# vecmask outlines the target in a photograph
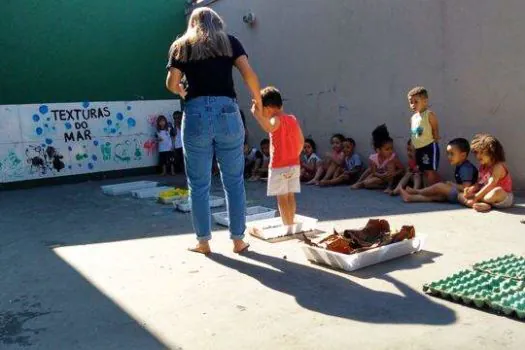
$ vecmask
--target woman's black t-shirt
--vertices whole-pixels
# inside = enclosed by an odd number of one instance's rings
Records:
[[[171,57],[166,68],[176,68],[183,72],[186,77],[188,83],[186,101],[201,96],[223,96],[236,98],[232,73],[233,67],[235,60],[246,53],[242,45],[238,39],[228,34],[232,49],[233,57],[216,57],[202,60],[182,62],[177,60],[173,57]]]

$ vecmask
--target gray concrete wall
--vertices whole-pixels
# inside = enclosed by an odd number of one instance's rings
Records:
[[[399,152],[404,157],[404,144],[408,137],[410,112],[406,100],[406,92],[415,85],[423,85],[429,89],[431,106],[440,120],[443,147],[453,137],[469,137],[478,132],[489,132],[501,139],[507,152],[510,168],[519,188],[525,188],[525,154],[522,144],[525,120],[522,116],[525,111],[525,2],[521,0],[394,0],[220,0],[211,6],[225,18],[230,31],[242,40],[263,85],[271,84],[280,88],[287,99],[286,109],[299,117],[306,135],[311,134],[323,151],[327,150],[330,134],[341,132],[356,139],[360,153],[367,156],[370,151],[370,132],[378,124],[387,123]],[[253,28],[242,22],[242,16],[252,10],[258,19]],[[241,104],[247,110],[250,101],[246,89],[241,88],[238,80]],[[263,136],[251,119],[250,124],[254,142]],[[441,169],[445,176],[452,171],[443,157]]]

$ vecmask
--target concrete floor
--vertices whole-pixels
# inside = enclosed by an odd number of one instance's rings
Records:
[[[137,179],[128,179],[0,192],[0,348],[77,349],[344,349],[356,347],[374,349],[521,349],[525,341],[524,324],[514,320],[427,296],[420,290],[423,284],[443,277],[478,261],[509,253],[525,254],[525,226],[519,222],[525,215],[525,207],[521,205],[506,213],[479,214],[448,204],[407,205],[376,192],[351,192],[344,187],[324,189],[305,187],[298,199],[298,213],[319,218],[323,229],[329,230],[333,224],[344,227],[361,227],[369,217],[386,217],[395,226],[414,224],[419,234],[427,234],[427,243],[423,252],[351,273],[342,273],[307,263],[297,241],[271,244],[251,238],[252,251],[244,256],[233,255],[227,232],[216,226],[212,243],[215,254],[208,258],[184,251],[195,242],[189,214],[174,213],[170,207],[128,197],[107,197],[100,192],[99,185]],[[275,207],[273,200],[266,198],[264,184],[248,183],[247,190],[249,203]],[[182,184],[183,178],[168,178],[171,183]],[[217,182],[212,192],[222,194]]]

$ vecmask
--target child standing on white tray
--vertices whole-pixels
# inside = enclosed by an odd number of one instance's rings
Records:
[[[304,136],[298,123],[295,116],[285,113],[283,109],[283,102],[279,90],[274,87],[266,87],[261,92],[262,102],[262,106],[257,105],[254,100],[252,108],[252,112],[259,123],[264,130],[269,133],[270,139],[270,157],[267,192],[268,196],[276,196],[282,221],[287,230],[287,233],[291,233],[296,209],[295,193],[300,193],[300,157],[304,143]]]

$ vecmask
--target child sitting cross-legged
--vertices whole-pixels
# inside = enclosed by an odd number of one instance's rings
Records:
[[[393,150],[393,140],[390,136],[387,127],[383,124],[375,129],[372,134],[374,147],[376,152],[369,157],[369,168],[363,173],[359,179],[351,188],[356,189],[364,188],[369,189],[385,189],[385,193],[391,194],[394,188],[395,179],[404,173],[404,167]]]
[[[399,195],[401,189],[405,189],[407,185],[411,182],[414,189],[420,189],[422,186],[422,175],[417,164],[415,151],[412,142],[410,138],[407,143],[407,150],[408,166],[406,170],[405,174],[396,187],[392,193],[393,197]]]
[[[359,155],[354,152],[355,146],[355,141],[351,138],[345,138],[343,142],[343,151],[345,156],[344,163],[344,167],[338,168],[335,173],[333,179],[327,180],[322,180],[320,183],[321,186],[328,186],[344,184],[352,184],[358,179],[363,167],[363,164]]]
[[[256,148],[250,146],[247,138],[245,138],[244,147],[244,153],[245,163],[244,174],[245,178],[251,178],[254,174],[254,169],[262,164],[263,156],[261,152]]]
[[[313,179],[317,171],[318,165],[319,167],[321,163],[321,159],[317,156],[316,151],[316,144],[313,139],[307,138],[304,140],[304,144],[303,151],[301,157],[301,181],[309,181]]]
[[[505,161],[505,155],[503,147],[499,140],[488,134],[477,134],[471,142],[471,148],[475,155],[480,165],[478,182],[470,186],[465,188],[458,198],[461,204],[474,209],[479,212],[486,212],[491,210],[492,208],[503,209],[512,207],[514,203],[514,196],[512,190],[512,178]]]
[[[257,158],[253,166],[252,175],[247,181],[257,181],[263,178],[268,178],[268,169],[270,158],[270,140],[266,138],[260,142],[260,155],[262,156]]]
[[[321,181],[326,180],[331,180],[339,168],[343,167],[344,162],[343,143],[345,137],[341,134],[334,134],[331,139],[332,151],[327,153],[323,161],[317,168],[316,174],[312,180],[306,183],[306,185],[320,185]]]
[[[460,137],[449,142],[447,146],[447,156],[449,161],[455,168],[455,182],[440,182],[423,189],[418,189],[407,187],[406,190],[402,189],[400,191],[402,197],[405,202],[444,202],[448,201],[454,203],[458,203],[458,194],[468,187],[476,183],[478,178],[478,171],[474,165],[467,159],[470,151],[470,146],[468,140]]]

